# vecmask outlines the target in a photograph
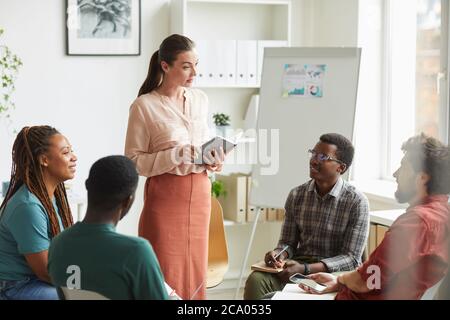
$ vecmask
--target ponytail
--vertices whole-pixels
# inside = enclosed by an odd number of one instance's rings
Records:
[[[150,62],[147,76],[140,89],[138,95],[138,97],[144,94],[149,93],[155,89],[161,84],[163,76],[163,71],[160,64],[159,53],[159,49],[153,53]]]
[[[139,91],[138,96],[149,93],[159,87],[163,80],[164,72],[161,67],[161,62],[164,61],[171,66],[176,59],[179,53],[189,51],[195,47],[195,43],[185,36],[177,34],[173,34],[163,40],[158,50],[153,54],[151,58],[147,76]]]

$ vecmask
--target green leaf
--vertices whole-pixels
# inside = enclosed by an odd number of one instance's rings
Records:
[[[226,193],[225,187],[223,182],[219,180],[215,180],[217,181],[212,182],[211,191],[212,195],[217,198],[221,196],[221,195],[226,196],[227,192]]]
[[[7,46],[2,44],[0,47],[0,89],[3,88],[0,92],[0,117],[7,119],[11,122],[11,115],[9,112],[15,108],[15,104],[12,100],[12,94],[15,90],[15,86],[14,82],[18,73],[19,69],[23,64],[20,58],[10,50]],[[3,33],[4,29],[0,27],[0,37]]]

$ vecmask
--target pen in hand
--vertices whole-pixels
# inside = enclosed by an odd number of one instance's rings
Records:
[[[274,256],[271,258],[273,259],[268,262],[272,265],[277,262],[278,256],[279,258],[281,254],[287,250],[289,246],[287,245],[285,245],[282,250],[278,252],[275,256]]]

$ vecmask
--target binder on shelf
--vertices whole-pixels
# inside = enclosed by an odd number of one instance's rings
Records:
[[[246,175],[234,174],[229,176],[221,175],[216,175],[216,180],[222,181],[224,185],[226,192],[226,196],[221,195],[218,199],[221,204],[223,209],[224,219],[230,220],[239,223],[244,223],[246,220],[246,205],[247,207],[246,198],[246,189],[247,179]]]
[[[205,70],[205,77],[206,85],[212,86],[220,84],[219,81],[218,76],[218,72],[217,57],[216,55],[218,50],[218,41],[207,41],[206,48],[206,52],[204,58],[206,55],[207,63],[207,67]]]
[[[215,42],[214,51],[215,62],[217,71],[215,84],[220,85],[236,85],[236,40],[219,40]]]
[[[257,85],[257,40],[241,40],[237,42],[237,56],[236,85]]]
[[[280,221],[284,221],[285,217],[285,209],[276,209],[277,213],[277,220]]]
[[[256,214],[257,214],[256,210],[257,208],[249,203],[249,197],[252,183],[252,179],[251,176],[247,176],[247,188],[246,192],[247,204],[247,210],[246,217],[247,222],[253,222],[256,218]],[[259,218],[258,222],[266,221],[266,208],[259,208],[260,211],[261,209],[261,215],[260,213]]]
[[[251,206],[247,205],[246,216],[246,222],[253,222],[255,220],[256,214],[255,209],[257,209],[253,206]]]
[[[273,208],[268,208],[267,211],[267,221],[277,221],[277,209]]]
[[[195,79],[195,85],[199,86],[203,86],[208,84],[207,77],[207,73],[208,73],[210,57],[208,56],[209,52],[208,45],[209,42],[205,40],[197,40],[196,43],[196,49],[198,53],[199,57],[201,57],[200,63],[198,64],[197,71],[197,75]]]
[[[247,216],[247,222],[251,222],[255,221],[256,217],[256,207],[252,206],[247,206],[247,213],[246,218]],[[259,208],[261,212],[258,222],[262,222],[266,221],[266,208]]]

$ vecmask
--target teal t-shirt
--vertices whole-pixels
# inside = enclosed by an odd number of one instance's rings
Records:
[[[49,256],[48,269],[52,282],[56,286],[70,287],[79,283],[80,289],[93,291],[101,294],[110,299],[119,300],[146,300],[150,299],[163,300],[168,298],[159,264],[153,249],[147,240],[141,238],[127,236],[117,233],[113,224],[90,224],[79,222],[54,238],[49,249]]]
[[[51,234],[50,221],[44,207],[37,197],[29,191],[30,190],[23,184],[10,199],[0,215],[0,280],[22,280],[35,276],[23,255],[37,253],[48,249],[51,241]],[[53,201],[54,208],[58,214],[58,219],[61,230],[64,230],[55,201]]]

